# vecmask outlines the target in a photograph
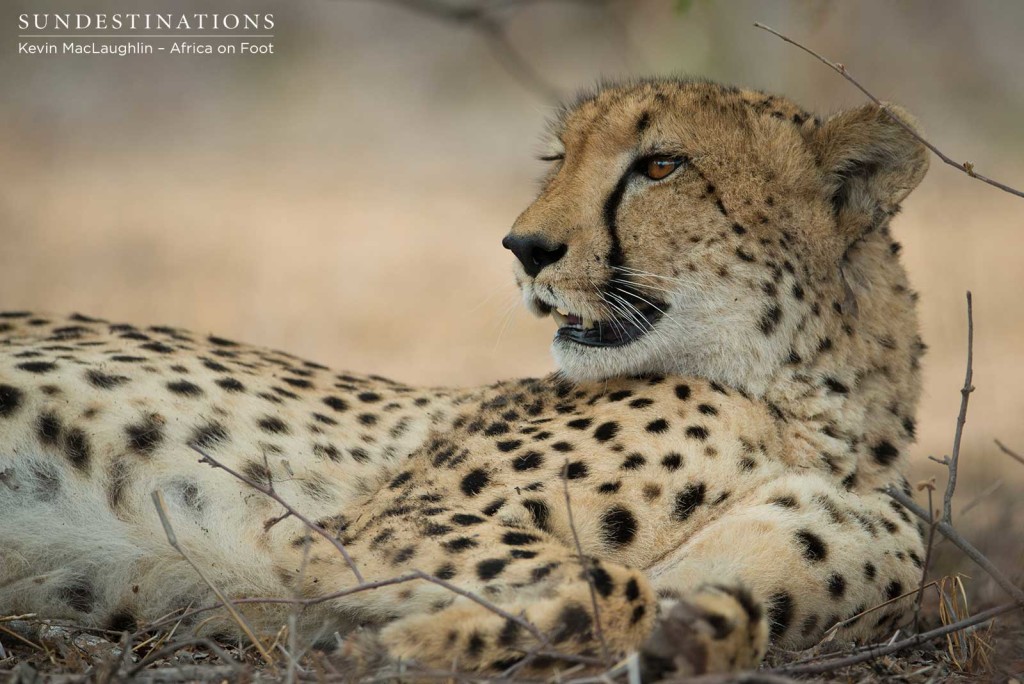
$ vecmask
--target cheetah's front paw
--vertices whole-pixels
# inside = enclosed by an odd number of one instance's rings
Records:
[[[767,647],[769,630],[762,608],[744,588],[707,585],[688,595],[663,601],[661,615],[654,630],[641,649],[640,657],[645,681],[655,681],[673,676],[692,676],[705,673],[744,669],[756,666],[764,656]]]

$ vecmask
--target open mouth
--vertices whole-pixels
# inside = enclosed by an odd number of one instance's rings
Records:
[[[630,316],[597,321],[584,318],[560,308],[552,310],[551,314],[559,326],[555,339],[562,339],[591,347],[613,347],[622,346],[638,339],[651,331],[664,314],[667,305],[656,306],[645,303],[631,306]]]

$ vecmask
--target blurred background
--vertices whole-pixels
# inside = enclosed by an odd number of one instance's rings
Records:
[[[856,89],[814,59],[751,25],[760,20],[841,62],[878,96],[901,103],[918,116],[931,140],[955,158],[972,161],[985,174],[1024,188],[1024,77],[1021,73],[1024,3],[1013,0],[861,2],[699,0],[505,1],[493,16],[505,44],[468,22],[445,19],[415,0],[265,2],[131,2],[130,12],[274,12],[276,56],[17,56],[14,17],[21,12],[128,11],[124,3],[6,0],[0,68],[0,307],[74,311],[139,323],[168,323],[275,347],[336,366],[430,384],[474,383],[550,372],[551,321],[536,321],[520,310],[502,237],[535,192],[540,134],[552,110],[549,89],[568,94],[601,78],[638,74],[690,74],[780,92],[821,113],[861,103]],[[975,384],[962,461],[960,508],[976,503],[962,521],[1002,530],[992,543],[1015,549],[1014,568],[1024,567],[1020,544],[1006,544],[1006,530],[1024,529],[1024,466],[996,450],[993,438],[1024,452],[1024,203],[935,161],[923,185],[908,199],[894,229],[921,300],[924,337],[930,345],[914,472],[918,480],[945,472],[924,457],[949,453],[963,379],[966,335],[965,290],[975,292]]]

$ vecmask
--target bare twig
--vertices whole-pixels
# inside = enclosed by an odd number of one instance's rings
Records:
[[[584,555],[577,530],[574,522],[568,483],[568,461],[566,459],[562,472],[563,487],[569,525],[583,572],[588,584],[594,617],[595,631],[602,649],[602,655],[607,665],[610,659],[610,652],[604,636],[596,592],[588,563],[588,558]]]
[[[206,463],[215,468],[222,469],[254,489],[273,499],[284,508],[290,514],[298,519],[308,528],[332,544],[339,552],[345,560],[358,582],[362,584],[364,580],[355,563],[344,546],[339,539],[325,530],[286,502],[270,487],[264,486],[223,464],[212,457],[198,446],[193,444],[192,448],[202,456],[199,463]]]
[[[956,425],[952,452],[947,467],[949,472],[946,489],[943,500],[943,513],[942,521],[952,527],[952,500],[955,490],[957,478],[959,456],[963,431],[966,422],[969,398],[974,389],[972,384],[973,372],[973,315],[972,296],[970,290],[966,293],[968,330],[966,371],[964,385],[961,390],[961,403]]]
[[[924,644],[932,640],[988,621],[998,616],[1022,608],[1018,604],[1011,602],[993,608],[952,624],[946,625],[924,633],[915,635],[904,640],[869,648],[858,654],[811,664],[780,667],[769,671],[780,674],[821,674],[875,659],[879,657]]]
[[[899,117],[893,116],[891,118],[931,151],[945,163],[965,173],[969,176],[1013,195],[1024,198],[1024,192],[987,177],[977,172],[972,162],[958,162],[949,157],[934,145],[925,139],[910,126],[904,122]],[[843,64],[832,62],[816,52],[770,27],[755,21],[754,26],[770,33],[811,55],[838,73],[859,90],[875,104],[884,110],[888,111],[888,106],[869,91],[851,76]]]
[[[561,99],[562,94],[557,86],[547,79],[512,45],[507,36],[501,14],[515,8],[547,3],[575,4],[584,7],[605,5],[607,0],[482,0],[469,4],[450,3],[437,0],[385,0],[391,4],[437,20],[466,27],[480,35],[499,63],[521,85],[546,101],[556,102]]]
[[[927,489],[928,493],[929,531],[925,557],[923,562],[921,578],[914,606],[914,629],[916,633],[920,633],[920,612],[924,595],[924,591],[932,555],[936,525],[934,519],[933,495],[934,489],[933,479],[924,485]]]
[[[1024,465],[1024,456],[1022,456],[1018,453],[1010,449],[997,439],[996,438],[995,443],[1000,450],[1005,454],[1012,458],[1023,465]]]
[[[276,662],[271,653],[267,650],[243,616],[235,609],[231,602],[207,576],[205,572],[194,562],[179,544],[167,514],[162,495],[161,490],[153,490],[152,498],[169,544],[188,562],[203,581],[217,597],[242,631],[256,647],[267,663],[272,665]]]
[[[989,575],[1018,603],[1020,607],[1024,607],[1024,592],[1010,580],[984,556],[981,552],[968,542],[954,529],[947,523],[941,520],[936,523],[936,530],[948,539],[959,548],[974,562]],[[894,486],[890,485],[885,492],[919,518],[926,521],[930,518],[927,511],[922,508],[908,496]]]

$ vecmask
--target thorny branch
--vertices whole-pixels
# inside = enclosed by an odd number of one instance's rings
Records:
[[[160,490],[154,490],[152,494],[152,498],[169,544],[188,562],[203,581],[208,586],[231,616],[241,630],[252,642],[268,664],[273,665],[275,660],[243,616],[235,608],[231,602],[215,584],[208,578],[206,574],[191,558],[178,543],[177,538],[166,512],[166,508]]]
[[[1011,602],[992,608],[960,621],[925,632],[891,644],[879,644],[854,655],[809,664],[779,667],[770,671],[781,674],[821,674],[872,660],[903,650],[924,644],[932,640],[988,621],[998,616],[1021,608],[1018,604]]]
[[[568,474],[569,463],[566,459],[562,472],[563,487],[566,506],[568,521],[581,566],[587,581],[594,615],[595,632],[601,645],[603,657],[607,665],[610,659],[610,653],[604,636],[598,603],[592,575],[588,566],[588,557],[584,555],[576,526],[574,521],[568,484]]]
[[[914,129],[899,118],[894,116],[893,120],[925,146],[945,163],[965,173],[969,176],[1013,195],[1024,198],[1024,192],[976,172],[973,162],[957,162],[948,156],[918,133]],[[884,110],[888,111],[888,105],[875,96],[855,79],[850,74],[842,63],[834,63],[808,47],[759,22],[755,22],[754,26],[770,33],[811,55],[838,73],[859,90],[875,104]]]
[[[351,570],[357,581],[361,584],[364,580],[355,563],[342,543],[336,536],[330,534],[320,526],[298,511],[280,497],[272,487],[262,485],[216,460],[197,445],[191,445],[193,449],[202,456],[199,462],[208,464],[215,468],[222,469],[249,486],[271,498],[283,507],[287,513],[297,518],[311,531],[317,534],[329,542],[339,551]],[[279,520],[287,516],[281,516]]]
[[[967,354],[966,371],[964,385],[961,391],[961,402],[955,430],[953,448],[947,466],[949,473],[946,490],[944,496],[942,522],[952,527],[952,500],[956,485],[960,450],[963,431],[966,421],[969,398],[974,389],[972,385],[973,371],[973,308],[971,291],[967,291],[966,295],[968,327]]]

